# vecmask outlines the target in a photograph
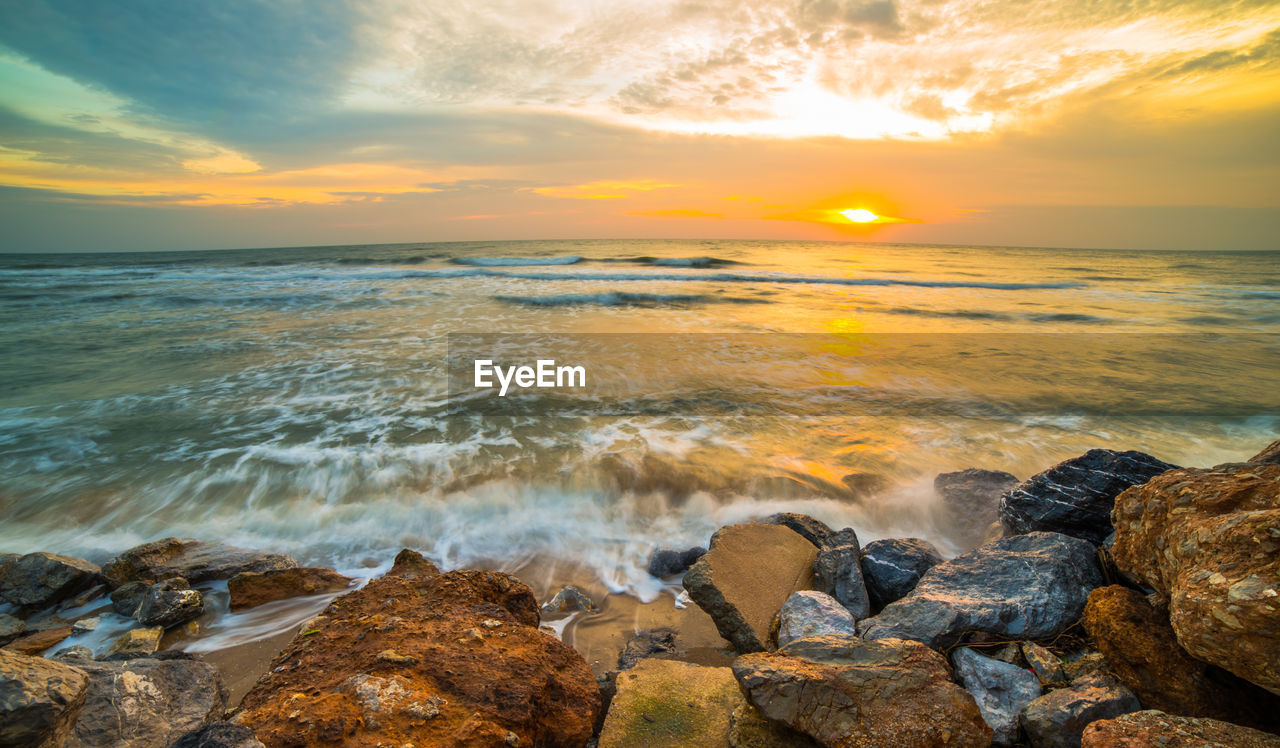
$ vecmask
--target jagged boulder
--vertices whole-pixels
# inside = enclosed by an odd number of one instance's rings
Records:
[[[967,632],[983,632],[1013,639],[1035,639],[1056,636],[1078,620],[1091,590],[1103,584],[1103,577],[1097,561],[1096,548],[1086,541],[1055,533],[1038,532],[998,540],[931,568],[909,595],[885,607],[879,614],[858,624],[861,635],[870,639],[902,638],[922,642],[933,648],[945,648],[958,642]]]
[[[794,531],[816,546],[820,547],[826,544],[828,540],[836,531],[821,521],[807,515],[791,512],[785,512],[771,515],[758,521],[762,523],[784,526]]]
[[[1087,540],[1099,546],[1112,531],[1111,512],[1117,496],[1131,486],[1143,484],[1155,476],[1178,467],[1140,452],[1093,449],[1083,455],[1060,463],[1030,478],[1007,492],[1000,502],[1000,520],[1006,536],[1042,531],[1060,533]]]
[[[871,606],[861,567],[861,550],[855,531],[851,528],[845,528],[830,535],[819,548],[818,555],[814,563],[814,588],[829,595],[843,605],[856,620],[870,616]]]
[[[867,593],[872,607],[878,610],[910,593],[925,573],[943,560],[936,548],[926,541],[916,538],[894,538],[870,542],[862,550],[860,563]]]
[[[1143,486],[1124,491],[1115,505],[1116,538],[1112,554],[1120,571],[1154,589],[1168,604],[1170,621],[1179,643],[1193,657],[1220,667],[1280,695],[1280,464],[1257,463],[1231,463],[1208,469],[1187,468],[1164,473]]]
[[[1138,699],[1122,684],[1109,675],[1095,674],[1078,678],[1068,687],[1054,690],[1028,703],[1021,715],[1020,722],[1033,748],[1075,748],[1081,745],[1081,736],[1086,726],[1097,720],[1112,718],[1141,709]]]
[[[251,571],[238,573],[227,581],[231,610],[236,611],[279,600],[344,591],[357,581],[331,569],[308,567],[298,567],[258,572]]]
[[[1040,682],[1034,674],[1020,667],[985,656],[970,648],[960,648],[951,653],[957,678],[975,700],[986,722],[993,730],[993,745],[1004,746],[1014,745],[1019,739],[1019,717],[1026,705],[1042,694]]]
[[[731,670],[726,667],[709,667],[671,660],[646,659],[617,676],[617,692],[612,701],[599,738],[599,748],[683,748],[687,746],[727,746],[732,712],[743,700]]]
[[[856,636],[856,621],[847,609],[831,596],[815,591],[798,591],[789,597],[780,610],[777,643],[781,646],[800,638],[823,635],[843,635]]]
[[[700,546],[683,550],[669,549],[655,549],[650,556],[647,566],[648,574],[658,578],[664,578],[685,572],[708,550]]]
[[[169,628],[199,617],[204,610],[202,593],[191,589],[187,581],[179,576],[153,584],[142,582],[130,582],[113,591],[111,597],[113,609],[121,615],[134,618],[145,626],[158,626]]]
[[[723,527],[713,535],[708,553],[699,559],[684,576],[683,585],[694,602],[711,617],[721,635],[741,653],[767,649],[773,618],[793,592],[813,588],[813,564],[819,551],[813,544],[786,526],[757,523],[749,523]]]
[[[210,723],[186,734],[177,739],[169,748],[265,748],[250,729],[242,725],[224,721]]]
[[[22,555],[9,555],[0,566],[0,597],[15,605],[32,608],[44,607],[63,600],[91,587],[98,581],[101,570],[98,566],[82,559],[49,553],[38,552]]]
[[[1280,439],[1269,445],[1257,454],[1250,458],[1247,462],[1254,463],[1280,464]]]
[[[949,670],[943,656],[913,641],[868,641],[852,637],[826,636],[796,640],[774,652],[740,655],[732,670],[749,702],[768,718],[780,722],[809,735],[825,746],[889,745],[906,747],[959,746],[989,746],[993,734],[969,693],[951,681]]]
[[[102,569],[102,575],[115,587],[134,581],[156,581],[177,577],[185,578],[192,585],[216,580],[227,579],[239,573],[250,571],[264,571],[298,567],[297,562],[288,555],[257,552],[220,543],[192,539],[166,538],[129,549],[107,563]]]
[[[1280,736],[1213,719],[1175,716],[1154,710],[1145,710],[1093,722],[1084,729],[1081,742],[1083,748],[1280,748]]]
[[[75,666],[88,674],[89,685],[84,704],[64,748],[167,748],[173,740],[222,716],[227,706],[227,691],[216,668],[197,657],[180,653],[166,653],[163,658],[136,658],[120,662],[97,662],[77,661]]]
[[[1131,689],[1145,707],[1179,715],[1211,718],[1276,730],[1280,728],[1280,697],[1214,666],[1191,657],[1179,644],[1167,618],[1149,604],[1141,593],[1118,584],[1094,590],[1091,594],[1081,622],[1097,648],[1105,657],[1115,675]]]
[[[1003,494],[1017,485],[1020,481],[1008,472],[971,468],[960,471],[940,474],[934,480],[934,490],[939,497],[947,534],[955,541],[963,546],[970,547],[981,542],[992,523],[998,521],[1000,500]]]
[[[8,651],[0,650],[0,746],[61,746],[84,704],[88,688],[88,677],[84,671],[61,663]]]
[[[592,734],[600,704],[600,691],[590,668],[574,650],[540,629],[538,607],[533,591],[512,576],[496,572],[456,571],[438,575],[406,574],[383,577],[332,601],[319,624],[307,627],[274,659],[270,670],[244,698],[236,721],[250,727],[266,745],[318,746],[332,743],[369,744],[583,745]]]

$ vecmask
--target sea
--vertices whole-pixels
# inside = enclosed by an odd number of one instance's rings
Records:
[[[963,551],[932,488],[936,474],[971,467],[1007,471],[1022,479],[1093,447],[1142,450],[1174,464],[1203,466],[1248,458],[1280,434],[1280,264],[1271,253],[1137,251],[761,241],[585,240],[442,243],[210,251],[0,256],[0,552],[52,551],[102,561],[135,544],[167,536],[220,540],[366,576],[384,568],[400,547],[416,548],[444,568],[480,566],[522,573],[545,595],[568,578],[604,597],[681,607],[678,585],[649,577],[645,564],[654,548],[703,546],[717,527],[784,511],[803,512],[868,539],[923,536],[948,555]],[[514,339],[530,360],[556,351],[584,367],[595,388],[582,392],[525,391],[509,400],[467,390],[470,354]],[[611,376],[627,387],[606,393]]]

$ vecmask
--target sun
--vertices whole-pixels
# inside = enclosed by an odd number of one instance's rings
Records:
[[[855,223],[869,223],[875,221],[879,218],[876,214],[864,208],[859,208],[855,209],[847,209],[839,211],[842,216]]]

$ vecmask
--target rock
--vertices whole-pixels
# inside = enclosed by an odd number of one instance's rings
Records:
[[[191,589],[187,581],[179,576],[153,584],[142,582],[130,582],[113,591],[111,598],[113,608],[118,614],[134,618],[146,626],[157,626],[169,628],[199,617],[203,612],[203,598],[200,592]]]
[[[137,658],[122,662],[78,662],[76,667],[85,671],[89,678],[87,697],[65,748],[165,748],[175,739],[221,716],[227,707],[227,692],[215,667],[192,655],[165,659]]]
[[[1057,655],[1037,643],[1029,641],[1025,641],[1020,644],[1023,657],[1041,683],[1045,685],[1058,685],[1065,684],[1068,680],[1062,661]]]
[[[1269,445],[1257,454],[1250,458],[1247,462],[1254,463],[1280,464],[1280,439]]]
[[[330,569],[306,567],[300,567],[260,572],[242,572],[230,578],[228,584],[231,610],[236,611],[283,599],[342,591],[347,589],[356,581]]]
[[[128,659],[153,654],[159,649],[160,642],[165,629],[159,625],[154,627],[133,629],[124,633],[114,641],[110,647],[102,656],[102,660]]]
[[[265,748],[248,727],[230,722],[220,721],[207,724],[180,737],[171,744],[170,748]]]
[[[774,514],[758,521],[764,524],[779,525],[789,528],[802,536],[814,545],[821,547],[835,531],[823,522],[807,515],[787,512]]]
[[[816,748],[817,744],[811,738],[780,723],[767,719],[754,707],[744,700],[731,714],[728,741],[729,748]]]
[[[792,593],[813,587],[813,567],[818,550],[811,542],[785,526],[755,523],[723,527],[713,535],[708,553],[698,560],[684,576],[683,585],[694,602],[711,617],[721,635],[739,652],[763,651],[770,639],[770,629],[774,616]]]
[[[936,649],[955,645],[966,632],[983,632],[1013,639],[1037,639],[1054,637],[1079,620],[1090,590],[1103,584],[1094,546],[1082,540],[1055,533],[1038,532],[999,540],[932,567],[909,595],[885,607],[880,614],[858,624],[862,636],[872,639],[899,638],[923,642]]]
[[[1001,500],[1000,519],[1006,536],[1042,531],[1060,533],[1087,540],[1095,545],[1100,545],[1112,530],[1111,511],[1117,496],[1131,486],[1144,484],[1153,477],[1177,467],[1140,452],[1093,449],[1083,455],[1060,463],[1030,478],[1007,492]]]
[[[1165,712],[1194,717],[1207,717],[1265,728],[1280,728],[1280,699],[1261,688],[1190,656],[1179,644],[1168,620],[1148,604],[1141,593],[1118,585],[1096,589],[1090,594],[1082,622],[1091,639],[1104,656],[1117,677],[1132,690],[1144,706]]]
[[[1021,724],[1033,748],[1073,748],[1081,745],[1081,736],[1086,726],[1096,720],[1112,718],[1141,709],[1138,700],[1126,687],[1108,676],[1092,675],[1076,680],[1068,687],[1052,691],[1030,702],[1021,714]]]
[[[855,532],[849,527],[830,535],[819,549],[814,565],[814,588],[834,598],[849,611],[855,619],[866,618],[871,612],[870,603],[861,568],[859,543]]]
[[[645,658],[675,658],[683,655],[677,644],[678,633],[670,627],[639,631],[628,640],[619,656],[618,663],[619,670],[625,670],[633,667]]]
[[[4,649],[28,655],[34,655],[44,651],[66,639],[72,635],[73,631],[71,626],[60,626],[57,627],[29,633],[5,645]]]
[[[46,659],[0,650],[0,746],[60,746],[70,732],[72,725],[83,706],[88,688],[88,676],[80,669]]]
[[[984,656],[970,648],[960,648],[951,653],[957,678],[975,700],[986,722],[994,731],[993,745],[1008,746],[1015,744],[1019,737],[1019,716],[1027,704],[1042,694],[1040,682],[1034,674],[1022,668]]]
[[[925,572],[943,560],[936,548],[926,541],[915,538],[895,538],[870,542],[862,551],[860,560],[862,572],[871,606],[877,610],[903,597],[913,589]]]
[[[1131,712],[1112,719],[1095,721],[1084,729],[1081,745],[1086,748],[1280,748],[1280,736],[1217,720],[1192,718],[1171,715],[1155,710]]]
[[[441,574],[439,568],[432,562],[417,552],[407,548],[401,550],[394,559],[392,567],[385,576],[392,577],[399,577],[412,580],[425,581]]]
[[[26,629],[26,625],[24,621],[11,615],[0,613],[0,645],[5,644],[15,639],[24,633]]]
[[[655,549],[649,559],[647,569],[649,574],[658,578],[664,578],[685,572],[689,568],[707,552],[705,548],[698,546],[686,550],[664,549]]]
[[[0,597],[16,605],[34,608],[44,607],[61,601],[94,585],[98,579],[101,569],[96,565],[82,559],[47,553],[38,552],[10,558],[0,566]]]
[[[1110,666],[1104,655],[1098,652],[1084,652],[1063,661],[1063,669],[1068,681],[1088,675],[1097,674],[1113,674]],[[1143,697],[1135,691],[1141,701]]]
[[[531,589],[508,574],[481,571],[455,571],[426,578],[388,575],[335,599],[325,611],[323,626],[302,631],[273,661],[269,671],[243,699],[237,722],[249,726],[266,745],[316,746],[342,742],[352,745],[503,745],[583,745],[592,735],[601,695],[591,669],[573,649],[538,629],[538,605]],[[378,659],[388,649],[417,663],[402,666]]]
[[[94,655],[93,650],[88,647],[81,645],[72,645],[59,650],[52,655],[51,659],[53,659],[73,664],[78,661],[94,661]]]
[[[76,620],[72,626],[72,635],[79,635],[92,632],[97,630],[101,623],[100,615]]]
[[[114,587],[133,581],[157,581],[180,576],[193,585],[216,580],[227,579],[239,573],[249,571],[265,571],[296,567],[298,562],[286,555],[262,553],[218,543],[191,539],[166,538],[129,549],[106,564],[101,573]]]
[[[600,748],[683,748],[687,746],[727,746],[731,714],[743,699],[731,670],[726,667],[709,667],[671,660],[646,659],[617,676],[617,689],[598,741]]]
[[[1191,656],[1222,668],[1280,695],[1280,465],[1261,463],[1234,463],[1207,469],[1190,468],[1167,472],[1143,486],[1125,491],[1117,500],[1115,510],[1116,537],[1112,555],[1122,573],[1139,580],[1168,600],[1170,621],[1179,643]]]
[[[780,624],[776,642],[781,646],[800,638],[823,635],[841,635],[856,636],[856,622],[850,612],[835,599],[821,592],[805,590],[794,593],[789,597],[780,610]]]
[[[827,746],[988,746],[993,734],[969,693],[952,682],[944,657],[914,641],[868,641],[852,637],[822,636],[793,641],[776,652],[747,654],[736,659],[732,670],[747,698],[764,716],[805,733]]]
[[[939,474],[934,481],[934,489],[941,501],[942,514],[945,520],[948,535],[963,546],[972,546],[982,542],[991,523],[998,521],[1000,500],[1004,493],[1019,483],[1016,477],[1006,472],[969,468],[961,471]]]
[[[599,613],[599,608],[585,593],[573,586],[565,586],[549,601],[540,607],[542,616],[563,617],[577,612],[592,613]]]

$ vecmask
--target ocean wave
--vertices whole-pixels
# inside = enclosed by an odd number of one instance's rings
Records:
[[[495,300],[518,305],[543,307],[592,306],[617,307],[633,306],[640,307],[686,306],[700,304],[726,303],[731,304],[762,304],[773,303],[768,300],[739,297],[686,294],[665,294],[608,292],[595,294],[575,294],[536,296],[493,296]]]
[[[470,266],[489,267],[546,266],[557,266],[572,265],[584,262],[584,257],[573,255],[558,257],[456,257],[449,260],[451,264]]]
[[[636,264],[663,267],[712,268],[747,264],[742,262],[709,256],[661,258],[646,256],[640,256],[622,260]]]
[[[703,275],[646,273],[586,273],[514,272],[476,268],[467,270],[445,271],[415,271],[403,274],[401,278],[442,279],[464,277],[489,277],[521,280],[643,282],[691,282],[753,283],[858,286],[900,286],[930,288],[965,288],[999,290],[1048,290],[1082,288],[1088,285],[1079,282],[1035,283],[920,280],[877,278],[859,278],[793,275],[784,273],[754,274],[724,273]]]

